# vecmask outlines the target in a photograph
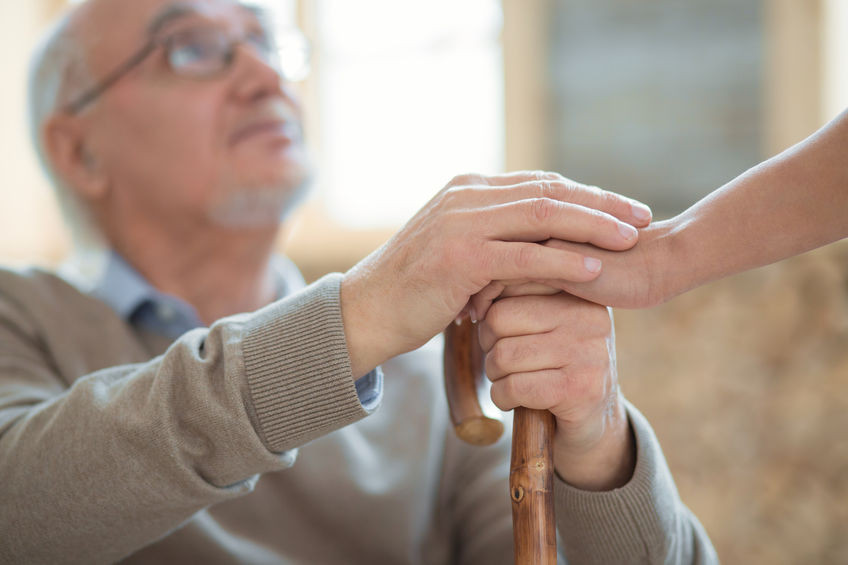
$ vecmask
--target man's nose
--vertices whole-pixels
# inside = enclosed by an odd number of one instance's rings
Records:
[[[233,78],[235,95],[242,101],[251,101],[265,98],[271,96],[284,96],[283,78],[279,70],[263,57],[254,49],[244,44],[240,44],[235,55]]]

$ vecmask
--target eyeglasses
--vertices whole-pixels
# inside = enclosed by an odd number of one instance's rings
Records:
[[[290,81],[303,80],[309,71],[310,47],[305,37],[296,30],[289,30],[273,38],[265,33],[250,33],[241,38],[234,38],[220,29],[207,27],[190,29],[160,38],[153,38],[138,51],[99,82],[65,107],[69,114],[76,114],[96,99],[161,46],[164,50],[169,68],[177,75],[200,80],[214,78],[229,69],[234,62],[237,47],[244,43],[253,48],[260,58],[278,71],[283,78]]]

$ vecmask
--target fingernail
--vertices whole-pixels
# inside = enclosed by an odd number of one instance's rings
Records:
[[[462,318],[461,316],[457,316],[454,321],[454,323],[456,326],[460,326],[462,322]]]
[[[652,213],[649,207],[637,202],[631,202],[631,208],[633,217],[641,221],[650,221],[652,217]]]
[[[469,316],[472,323],[477,323],[477,314],[476,309],[472,306],[469,310]]]
[[[588,257],[584,257],[584,265],[587,271],[592,273],[596,273],[600,271],[602,265],[599,259]]]
[[[628,224],[624,223],[618,223],[618,230],[623,237],[627,240],[631,240],[637,237],[637,230],[632,226]]]

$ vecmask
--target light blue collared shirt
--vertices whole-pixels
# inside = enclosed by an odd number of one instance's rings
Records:
[[[124,320],[134,326],[174,339],[193,329],[204,326],[194,308],[184,300],[157,290],[118,254],[113,251],[109,256],[102,274],[92,287],[91,294],[107,304]],[[281,299],[301,289],[305,284],[297,268],[285,258],[275,257],[272,264],[277,284],[277,298]],[[356,390],[364,409],[370,412],[378,406],[382,398],[383,386],[383,375],[379,367],[355,381]]]

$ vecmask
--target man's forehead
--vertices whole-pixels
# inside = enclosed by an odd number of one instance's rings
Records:
[[[90,0],[80,7],[78,16],[83,26],[92,26],[102,32],[104,28],[116,30],[124,37],[154,32],[173,21],[188,17],[199,16],[217,19],[246,18],[257,18],[261,11],[254,2],[234,0]]]
[[[78,6],[72,16],[72,24],[87,53],[89,63],[95,72],[106,72],[154,32],[166,27],[169,23],[192,17],[204,17],[218,20],[242,22],[255,20],[256,14],[261,12],[254,2],[234,0],[89,0]]]
[[[262,10],[255,4],[250,2],[227,0],[172,0],[163,4],[149,16],[147,24],[147,32],[153,35],[169,23],[186,17],[201,16],[213,19],[237,17],[260,18]]]

